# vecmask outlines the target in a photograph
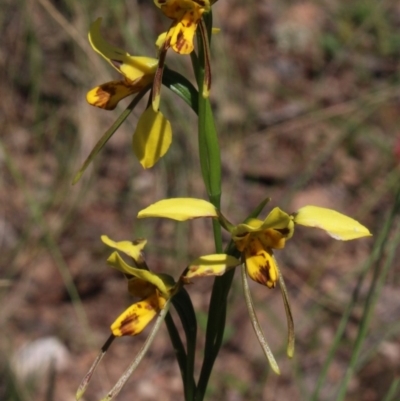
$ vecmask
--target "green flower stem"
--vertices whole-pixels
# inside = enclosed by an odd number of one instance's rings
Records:
[[[177,359],[181,374],[184,388],[185,400],[190,400],[192,396],[190,389],[188,385],[187,376],[187,357],[181,338],[170,313],[166,315],[165,321],[171,341],[175,351],[175,355]]]
[[[199,89],[198,94],[198,134],[200,162],[203,179],[210,201],[220,210],[221,190],[221,164],[219,144],[212,111],[209,99],[203,97],[203,88],[205,72],[205,63],[204,44],[201,35],[198,35],[199,53],[198,59],[194,53],[192,56],[192,63]],[[204,353],[204,358],[196,393],[195,400],[199,401],[203,400],[212,369],[222,343],[225,326],[225,322],[227,306],[227,298],[233,278],[234,270],[224,275],[215,279],[210,301],[206,334],[206,339]],[[222,250],[222,240],[221,227],[218,222],[213,221],[213,228],[216,252],[221,254]],[[212,16],[210,12],[205,18],[209,39],[212,25]]]
[[[193,400],[196,390],[196,385],[194,379],[194,369],[196,345],[197,333],[197,323],[194,309],[190,298],[186,290],[182,289],[179,293],[175,295],[172,301],[182,323],[185,332],[187,348],[187,352],[185,362],[185,370],[182,376],[184,378],[185,400]]]
[[[224,333],[227,307],[227,299],[235,270],[231,270],[220,277],[216,277],[214,283],[209,307],[205,346],[203,363],[197,387],[195,401],[201,401],[204,399],[205,394],[214,363],[221,347]],[[227,252],[232,255],[233,252]]]

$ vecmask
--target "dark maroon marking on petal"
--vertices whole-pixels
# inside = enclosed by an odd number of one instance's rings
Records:
[[[138,322],[139,320],[138,315],[135,313],[134,313],[123,320],[120,324],[119,329],[122,335],[132,335],[136,333],[130,326],[132,323],[134,324]]]
[[[273,288],[277,285],[275,281],[271,279],[270,272],[271,267],[269,261],[266,261],[265,265],[260,268],[255,276],[256,281],[269,287],[269,288]],[[272,283],[272,287],[267,283]]]
[[[185,41],[183,33],[181,30],[177,36],[177,41],[176,46],[178,50],[179,53],[184,46],[186,42],[186,39]]]

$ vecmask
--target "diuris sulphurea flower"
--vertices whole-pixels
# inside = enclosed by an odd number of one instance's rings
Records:
[[[113,341],[116,337],[125,336],[135,336],[141,333],[158,314],[157,320],[146,341],[132,363],[109,393],[105,399],[110,400],[114,399],[145,354],[168,311],[171,299],[182,287],[183,280],[176,281],[169,275],[150,272],[146,264],[142,251],[147,242],[146,240],[126,241],[115,242],[103,234],[101,238],[104,244],[116,250],[107,258],[107,263],[124,274],[128,282],[128,292],[138,300],[130,306],[111,324],[111,335],[101,349],[100,353],[95,360],[79,386],[76,396],[77,400],[82,397],[94,372]],[[119,251],[132,258],[134,266],[130,266],[121,256]]]
[[[89,104],[107,110],[113,110],[122,99],[150,88],[153,83],[158,66],[158,59],[139,56],[132,56],[125,51],[106,42],[101,35],[100,28],[102,19],[98,18],[90,27],[89,40],[92,47],[100,55],[123,76],[123,80],[116,80],[97,86],[89,91],[86,97]],[[132,149],[143,168],[151,168],[168,150],[172,141],[172,131],[170,123],[159,110],[155,110],[151,107],[147,107],[140,117],[132,139]]]
[[[294,351],[294,325],[288,296],[284,280],[274,255],[274,249],[284,249],[287,240],[293,236],[296,225],[300,225],[322,229],[335,239],[347,241],[371,235],[368,229],[355,220],[336,211],[315,206],[306,206],[291,214],[286,213],[278,207],[273,208],[264,220],[252,218],[235,226],[229,222],[215,206],[205,200],[188,198],[164,199],[138,212],[138,218],[155,217],[169,218],[180,221],[203,217],[218,219],[222,227],[229,231],[236,248],[241,253],[242,273],[242,279],[245,292],[245,297],[254,329],[273,370],[279,374],[279,369],[275,360],[262,332],[256,317],[246,278],[246,273],[253,280],[272,289],[279,282],[285,308],[288,325],[288,339],[287,354],[292,358]],[[199,275],[222,275],[228,270],[237,266],[241,262],[227,264],[218,267],[218,263],[213,263],[212,254],[199,258],[206,263],[198,262],[189,267],[189,275],[192,270]]]
[[[159,64],[156,73],[153,86],[152,99],[153,109],[157,111],[160,99],[161,84],[163,71],[167,50],[171,47],[177,54],[188,55],[194,51],[194,37],[197,29],[199,29],[202,45],[205,69],[204,70],[204,79],[202,85],[202,94],[204,98],[208,97],[211,85],[210,53],[208,36],[206,27],[202,19],[204,14],[210,12],[212,3],[208,0],[154,0],[155,5],[160,8],[164,15],[173,20],[168,31],[160,35],[155,43],[159,49]]]

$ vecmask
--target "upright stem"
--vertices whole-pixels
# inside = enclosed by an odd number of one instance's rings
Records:
[[[205,38],[198,34],[199,52],[199,57],[191,56],[199,88],[198,103],[199,110],[198,117],[198,133],[200,162],[203,179],[210,200],[219,210],[221,199],[221,164],[219,144],[211,106],[209,99],[203,97],[203,88],[206,63],[205,47],[209,43],[204,43]],[[195,400],[199,401],[203,400],[214,362],[221,346],[224,332],[227,306],[227,298],[235,271],[231,271],[221,277],[217,277],[214,282],[209,308],[203,364],[201,371],[196,393]],[[217,221],[213,221],[213,228],[216,253],[222,253],[222,242],[221,227]],[[210,11],[204,18],[209,40],[212,24],[212,16]]]

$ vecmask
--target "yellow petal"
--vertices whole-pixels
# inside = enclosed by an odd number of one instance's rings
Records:
[[[171,276],[164,274],[159,274],[153,273],[147,270],[141,269],[136,268],[128,265],[121,257],[117,252],[113,252],[107,260],[109,264],[118,270],[126,274],[136,277],[153,285],[160,291],[164,297],[168,299],[175,286],[175,282]]]
[[[142,89],[141,85],[136,86],[128,84],[126,81],[113,81],[101,85],[94,88],[87,93],[86,98],[87,102],[92,105],[104,109],[109,110],[113,110],[117,105],[119,101],[132,94],[136,93]]]
[[[133,151],[144,168],[151,168],[168,150],[172,141],[172,130],[169,121],[159,111],[155,112],[152,107],[148,107],[139,120],[132,140]]]
[[[93,49],[102,56],[116,69],[132,82],[145,75],[154,74],[158,64],[158,60],[153,58],[143,57],[134,57],[122,49],[113,46],[106,42],[101,35],[100,28],[102,18],[98,18],[95,22],[91,24],[89,34],[89,40]]]
[[[112,333],[116,336],[132,335],[133,336],[139,334],[145,328],[161,309],[157,294],[153,292],[153,295],[142,301],[133,304],[120,315],[111,326]]]
[[[163,33],[159,35],[157,39],[155,44],[159,51],[162,48],[165,42],[167,34],[167,32],[163,32]]]
[[[128,241],[124,241],[116,242],[112,240],[106,235],[102,235],[101,238],[102,242],[110,247],[118,250],[123,252],[134,259],[134,260],[138,260],[141,254],[141,252],[144,248],[148,240],[143,239],[139,239],[133,242]]]
[[[267,286],[270,288],[274,288],[279,277],[277,267],[271,250],[262,248],[262,245],[257,238],[252,238],[245,250],[245,257],[247,270],[250,278],[259,283]]]
[[[368,229],[355,220],[351,218],[333,210],[314,206],[305,206],[297,211],[294,215],[294,222],[301,225],[323,229],[332,237],[338,240],[350,240],[372,235]]]
[[[205,200],[192,198],[173,198],[169,199],[165,199],[157,202],[142,210],[138,214],[138,218],[159,217],[167,218],[179,221],[185,221],[191,219],[203,217],[218,217],[215,206]]]
[[[214,276],[219,276],[223,275],[226,271],[237,266],[241,263],[239,260],[232,256],[224,254],[214,254],[210,255],[206,255],[199,258],[192,262],[189,266],[188,271],[184,277],[189,279],[195,277]]]
[[[171,48],[176,52],[180,54],[190,54],[194,49],[193,41],[194,37],[197,27],[197,23],[187,23],[186,26],[181,22],[176,22],[178,23],[172,25],[167,35],[166,40]]]
[[[259,232],[263,231],[267,229],[283,230],[288,229],[288,238],[293,230],[293,223],[291,217],[287,213],[276,207],[270,212],[264,221],[257,219],[252,219],[245,223],[240,224],[233,230],[232,235],[234,238],[238,236],[242,236],[246,234],[246,233]]]

